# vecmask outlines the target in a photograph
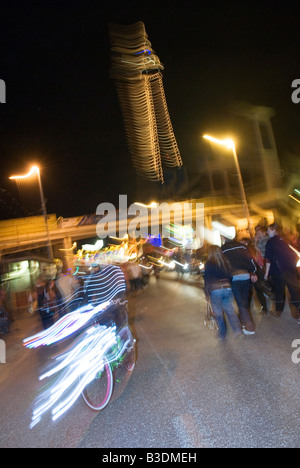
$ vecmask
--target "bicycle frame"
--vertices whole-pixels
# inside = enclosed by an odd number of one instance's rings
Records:
[[[110,291],[108,301],[92,304],[88,303],[80,307],[61,318],[51,327],[24,341],[24,345],[29,348],[38,347],[67,340],[71,342],[62,353],[52,357],[54,365],[40,376],[39,380],[51,379],[47,386],[35,401],[30,428],[37,424],[46,412],[51,411],[53,422],[71,408],[81,394],[90,408],[101,411],[108,404],[112,396],[114,388],[114,374],[117,370],[125,377],[133,371],[135,360],[135,342],[128,324],[127,301],[122,302],[120,298],[112,298],[124,291],[124,285],[120,278],[120,271],[110,268],[110,279],[118,277],[117,288],[106,283],[106,292]],[[107,379],[107,386],[103,400],[96,404],[92,401],[89,391],[94,380],[105,375]],[[107,295],[99,294],[97,301],[107,297]],[[98,279],[107,278],[106,273],[101,274]],[[93,280],[93,292],[97,289],[96,284]],[[120,382],[120,377],[116,380]]]

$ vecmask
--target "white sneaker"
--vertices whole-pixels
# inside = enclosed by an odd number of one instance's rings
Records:
[[[246,330],[244,326],[243,325],[242,330],[245,336],[246,335],[255,335],[255,331],[250,331]]]

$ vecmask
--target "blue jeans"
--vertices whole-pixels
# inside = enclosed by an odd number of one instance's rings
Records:
[[[251,279],[247,280],[240,280],[232,281],[231,284],[233,293],[238,307],[240,320],[245,329],[249,331],[255,331],[255,324],[252,318],[251,313],[249,307],[249,297],[251,285]]]
[[[242,333],[240,321],[235,312],[234,303],[234,298],[232,290],[228,288],[219,289],[213,290],[209,292],[212,307],[219,329],[219,336],[223,339],[226,335],[226,324],[224,316],[224,311],[226,315],[233,331],[235,335]]]

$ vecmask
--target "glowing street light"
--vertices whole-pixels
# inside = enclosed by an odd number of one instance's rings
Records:
[[[238,175],[239,186],[241,195],[243,202],[245,212],[245,216],[247,220],[247,227],[251,238],[252,236],[252,232],[250,215],[247,201],[244,186],[239,163],[234,142],[233,140],[227,139],[221,140],[208,135],[204,135],[203,138],[219,145],[223,146],[232,151]]]
[[[9,179],[16,180],[21,180],[27,178],[36,174],[38,178],[39,187],[41,202],[42,211],[44,216],[47,235],[47,244],[48,256],[49,260],[53,260],[53,254],[48,224],[48,220],[44,195],[40,174],[40,170],[38,166],[32,166],[28,173],[24,175],[16,175],[9,177]]]
[[[147,205],[139,202],[134,202],[134,205],[140,206],[148,208],[157,208],[157,203],[153,201],[152,203],[151,201],[151,203]]]

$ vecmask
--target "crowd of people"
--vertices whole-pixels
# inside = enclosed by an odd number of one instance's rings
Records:
[[[139,293],[143,291],[145,287],[147,287],[150,281],[150,275],[153,273],[157,280],[159,277],[159,268],[155,265],[147,260],[147,256],[143,256],[140,261],[128,262],[121,265],[122,270],[126,281],[127,287],[127,292],[132,293]]]
[[[246,335],[255,335],[256,327],[250,307],[254,288],[261,305],[261,313],[265,314],[270,313],[276,317],[280,317],[284,309],[287,288],[289,292],[289,300],[292,316],[300,322],[300,296],[299,279],[297,267],[298,255],[298,239],[287,235],[276,222],[267,227],[261,226],[256,226],[254,239],[244,238],[239,241],[226,239],[221,247],[214,245],[208,246],[208,255],[205,267],[204,277],[206,298],[211,307],[218,326],[219,339],[224,339],[226,335],[226,316],[237,340]],[[274,304],[268,311],[268,303]],[[238,310],[238,316],[235,311],[235,305]],[[266,300],[269,296],[271,301]]]
[[[68,302],[73,298],[76,291],[80,286],[80,281],[72,275],[70,271],[64,269],[58,276],[56,279],[46,279],[44,275],[42,274],[37,278],[34,289],[31,293],[30,302],[32,311],[38,310],[39,312],[43,327],[46,329],[53,325],[56,317],[60,318],[68,312]]]
[[[251,303],[254,290],[260,305],[260,313],[280,317],[284,309],[286,298],[286,288],[289,293],[289,302],[292,315],[300,322],[300,294],[298,270],[296,265],[299,258],[300,245],[297,237],[293,236],[291,232],[282,230],[278,224],[274,223],[267,227],[261,226],[256,226],[254,238],[243,238],[238,241],[224,238],[223,246],[208,245],[206,250],[207,258],[205,262],[204,277],[205,294],[218,326],[219,339],[224,339],[227,333],[226,324],[228,320],[237,340],[246,335],[253,335],[257,331],[251,308]],[[55,322],[55,316],[59,318],[68,312],[68,302],[74,295],[81,285],[80,280],[67,271],[63,271],[58,278],[46,281],[42,275],[37,279],[32,296],[32,308],[39,311],[43,327],[48,328]],[[137,294],[141,292],[148,286],[151,274],[159,279],[161,268],[144,255],[137,261],[128,262],[121,265],[127,286],[127,292]],[[191,262],[191,258],[184,256],[179,250],[174,256],[178,278],[182,278],[183,273],[188,272],[182,268]]]
[[[84,281],[82,277],[73,276],[71,270],[65,269],[54,279],[46,279],[42,273],[37,279],[30,296],[30,310],[34,311],[38,311],[44,329],[51,327],[55,321],[67,313],[72,311],[80,303],[79,299],[84,300]],[[137,293],[142,292],[149,283],[152,272],[157,277],[155,265],[148,263],[147,257],[143,257],[139,262],[135,261],[125,263],[120,265],[125,278],[128,293]],[[101,270],[100,265],[94,265],[89,275],[96,275]]]

